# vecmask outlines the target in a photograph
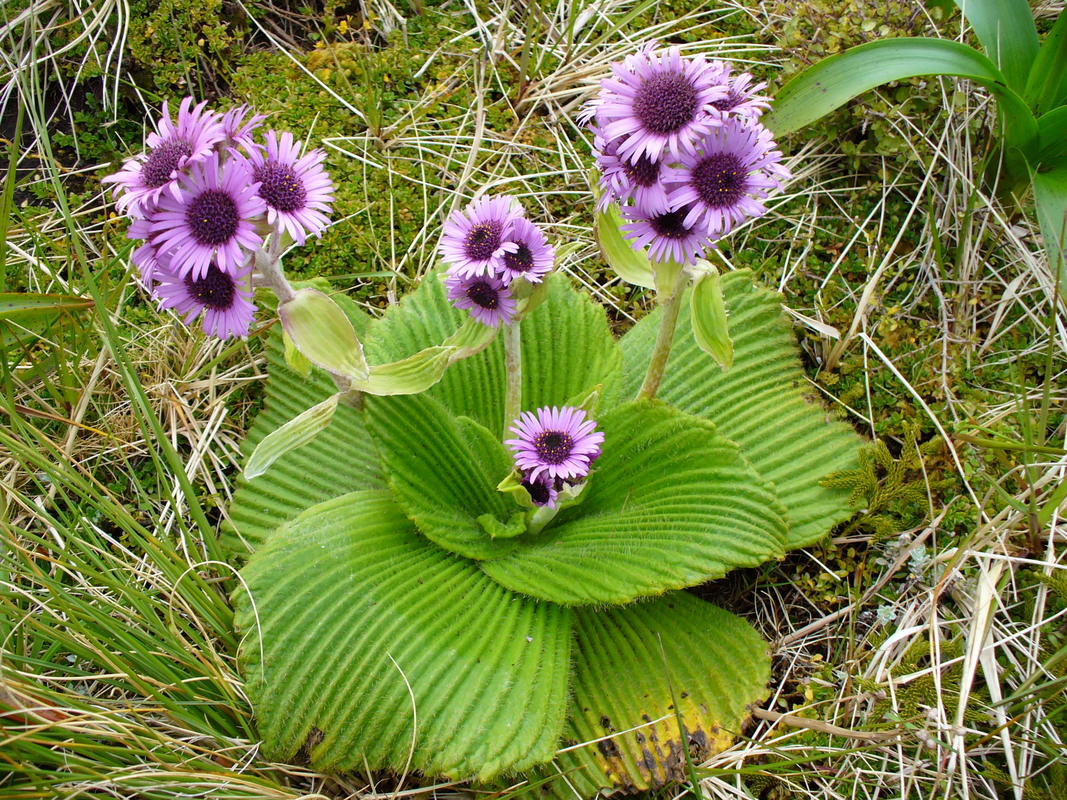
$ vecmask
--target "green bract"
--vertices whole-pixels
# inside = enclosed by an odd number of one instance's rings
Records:
[[[274,759],[305,758],[321,771],[384,769],[490,782],[524,773],[590,797],[599,789],[643,790],[685,777],[686,766],[730,745],[752,703],[763,698],[770,668],[766,645],[746,622],[681,590],[814,542],[848,514],[847,491],[820,486],[823,475],[855,467],[858,436],[804,399],[804,377],[776,294],[754,287],[744,272],[721,277],[733,345],[733,366],[723,371],[695,342],[686,302],[658,400],[634,402],[656,334],[657,312],[616,342],[601,308],[556,275],[542,304],[522,322],[523,408],[584,403],[605,437],[602,455],[578,498],[541,528],[507,488],[513,460],[503,444],[504,358],[501,341],[450,367],[440,380],[421,395],[364,397],[362,411],[339,404],[325,431],[239,486],[230,511],[229,545],[252,551],[235,601],[246,689],[257,711],[265,755]],[[379,320],[371,321],[340,297],[372,364],[396,362],[452,337],[465,314],[450,307],[438,279],[431,278]],[[285,365],[283,341],[271,339],[267,405],[244,444],[246,456],[273,430],[336,392],[321,373],[304,378]]]

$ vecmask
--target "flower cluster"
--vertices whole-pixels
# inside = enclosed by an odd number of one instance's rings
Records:
[[[133,261],[163,308],[171,308],[184,316],[187,325],[203,313],[202,330],[217,337],[247,336],[254,313],[251,280],[255,253],[264,247],[266,236],[287,236],[302,245],[309,234],[318,236],[327,226],[334,185],[321,165],[326,155],[319,149],[304,155],[291,133],[267,130],[262,144],[252,137],[265,118],[242,105],[221,115],[186,97],[180,105],[176,122],[172,120],[165,101],[154,131],[147,137],[148,151],[128,160],[120,171],[102,180],[113,185],[117,206],[133,219],[127,236],[145,242],[133,252]]]
[[[569,406],[559,407],[541,407],[536,413],[524,412],[511,424],[510,429],[517,437],[505,442],[513,450],[516,466],[522,476],[522,483],[536,505],[554,508],[558,494],[565,486],[578,483],[588,475],[592,464],[600,456],[604,433],[595,430],[595,422],[587,419],[584,410]]]
[[[509,324],[514,320],[517,304],[512,287],[513,281],[521,279],[531,283],[539,283],[554,266],[555,251],[539,228],[528,220],[521,205],[513,198],[505,196],[483,196],[469,204],[465,209],[456,211],[446,220],[438,250],[448,267],[445,283],[449,298],[456,308],[469,310],[475,319],[488,326],[497,327],[502,323]]]
[[[770,104],[749,73],[733,75],[729,64],[696,56],[683,58],[676,47],[657,54],[650,45],[612,66],[613,77],[602,81],[600,93],[585,114],[593,132],[597,163],[601,172],[599,210],[617,201],[628,223],[621,228],[634,247],[647,247],[651,260],[693,264],[717,240],[745,220],[767,212],[761,201],[789,175],[770,131],[758,121]]]

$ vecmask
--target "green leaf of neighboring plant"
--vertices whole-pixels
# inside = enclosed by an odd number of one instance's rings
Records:
[[[373,395],[390,395],[413,394],[424,392],[439,381],[449,366],[454,347],[435,346],[427,348],[405,359],[387,364],[370,366],[370,376],[365,380],[354,383],[354,388]]]
[[[333,299],[317,289],[307,288],[298,290],[293,298],[279,306],[279,315],[286,332],[300,352],[313,363],[333,374],[345,377],[352,381],[363,381],[369,377],[368,366],[363,354],[363,348],[349,319]]]
[[[613,202],[606,211],[597,213],[595,220],[595,231],[601,251],[607,264],[626,282],[648,288],[655,288],[652,265],[643,249],[635,250],[622,234],[621,227],[624,223],[617,204]]]
[[[250,481],[241,475],[222,530],[223,545],[231,551],[243,553],[254,549],[271,535],[276,528],[310,506],[357,489],[382,489],[386,486],[380,470],[378,453],[365,427],[362,414],[352,407],[342,404],[337,407],[330,425],[320,436],[276,462],[261,476]],[[321,402],[337,392],[334,384],[324,372],[316,370],[305,380],[289,368],[285,361],[280,324],[272,330],[266,346],[268,378],[266,382],[264,408],[257,416],[240,448],[246,460],[263,438],[309,407]],[[359,334],[371,321],[348,297],[337,298]]]
[[[523,599],[495,585],[470,562],[456,558],[421,538],[385,492],[356,492],[314,507],[278,531],[250,560],[242,572],[244,585],[235,591],[236,624],[242,635],[240,659],[267,758],[288,762],[300,755],[315,769],[333,773],[368,769],[487,780],[541,763],[553,755],[564,722],[572,624],[567,609]]]
[[[44,318],[53,318],[61,314],[89,309],[93,307],[93,300],[70,295],[11,292],[1,292],[0,297],[0,320],[10,320],[23,323]]]
[[[365,399],[369,430],[378,444],[383,466],[398,503],[423,534],[441,548],[468,558],[479,559],[498,556],[515,548],[516,539],[493,539],[478,518],[488,513],[503,524],[515,511],[515,507],[495,488],[511,468],[510,463],[502,473],[489,475],[486,471],[501,464],[506,456],[504,445],[489,435],[473,437],[470,431],[473,421],[457,422],[445,407],[427,395],[408,395],[386,398],[369,397]],[[496,453],[487,457],[485,451],[495,447]]]
[[[747,465],[734,444],[715,434],[713,425],[665,405],[640,402],[625,405],[603,416],[598,426],[605,433],[605,443],[580,506],[571,513],[563,512],[538,540],[528,541],[511,554],[479,564],[499,584],[517,592],[564,605],[617,604],[718,578],[736,567],[754,566],[782,555],[787,526],[773,490]]]
[[[306,379],[311,373],[313,365],[295,346],[283,328],[282,335],[285,361],[288,367],[301,377]]]
[[[834,524],[852,515],[847,491],[822,487],[818,482],[829,473],[857,468],[861,439],[845,424],[832,421],[826,410],[805,400],[806,376],[801,368],[792,329],[780,309],[780,296],[754,286],[748,271],[736,271],[721,276],[734,346],[734,363],[730,370],[723,371],[701,352],[693,339],[688,308],[683,306],[667,367],[658,394],[659,399],[715,422],[719,434],[741,445],[743,454],[761,476],[775,485],[779,499],[788,508],[789,531],[786,550],[807,545],[823,537]],[[624,357],[623,398],[636,396],[646,369],[658,329],[658,310],[641,320],[620,342]]]
[[[948,75],[967,78],[986,87],[997,96],[1004,118],[1006,143],[1027,152],[1033,145],[1036,134],[1036,123],[1030,110],[1018,95],[1006,86],[1004,77],[990,60],[973,49],[949,40],[922,38],[899,38],[871,42],[823,59],[789,80],[776,96],[772,110],[764,119],[764,123],[779,136],[799,129],[819,119],[851,99],[886,82],[924,75]]]
[[[682,591],[655,600],[612,609],[576,609],[573,696],[564,735],[566,742],[591,742],[558,755],[555,765],[563,774],[554,787],[556,795],[583,798],[620,791],[628,795],[687,779],[685,749],[697,764],[731,745],[747,715],[746,706],[765,698],[771,667],[766,644],[746,621]],[[538,773],[559,774],[543,767]]]
[[[1064,228],[1067,224],[1067,164],[1062,164],[1051,170],[1031,172],[1035,205],[1048,259],[1049,268],[1057,282],[1061,302],[1067,302],[1067,233]]]
[[[247,480],[251,480],[263,474],[280,457],[310,442],[330,424],[338,404],[339,394],[335,393],[325,400],[301,413],[264,437],[254,449],[245,466],[244,475]]]
[[[1067,106],[1062,106],[1041,116],[1038,120],[1038,132],[1039,150],[1036,161],[1039,166],[1054,170],[1067,154]]]
[[[1038,36],[1031,9],[1027,0],[956,0],[956,5],[960,8],[989,58],[1001,71],[1010,87],[1021,94],[1027,86],[1027,80],[1038,53]]]
[[[691,313],[693,333],[697,345],[723,368],[729,368],[733,361],[733,343],[729,333],[727,316],[722,291],[720,275],[714,267],[710,267],[710,271],[706,271],[699,275],[695,282],[691,296]]]
[[[1064,99],[1062,92],[1067,74],[1067,14],[1060,13],[1054,26],[1041,45],[1028,77],[1024,97],[1038,116],[1061,105]]]

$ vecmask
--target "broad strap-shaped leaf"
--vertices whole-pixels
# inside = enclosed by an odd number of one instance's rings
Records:
[[[762,477],[772,482],[788,511],[789,531],[786,550],[811,544],[824,536],[834,524],[850,516],[847,491],[820,487],[819,480],[830,473],[857,468],[861,440],[848,425],[832,421],[827,411],[805,399],[806,378],[800,364],[792,331],[780,308],[780,296],[755,286],[746,270],[723,275],[722,281],[734,347],[734,364],[724,372],[701,352],[693,339],[688,308],[683,304],[671,354],[657,398],[716,423],[719,434],[739,444],[745,457]],[[655,312],[639,322],[620,342],[624,355],[623,398],[634,397],[640,387],[657,332],[659,313]]]
[[[478,424],[468,419],[460,423],[443,405],[427,395],[392,397],[366,397],[368,426],[381,454],[381,463],[398,504],[424,535],[439,547],[467,558],[478,559],[497,557],[515,548],[517,543],[512,537],[494,539],[479,518],[488,514],[487,524],[505,525],[521,509],[495,489],[511,468],[504,445],[487,431],[478,436],[470,429]]]
[[[1067,300],[1067,212],[1067,165],[1060,165],[1055,168],[1043,171],[1033,170],[1031,176],[1033,186],[1035,206],[1048,259],[1049,268],[1057,284],[1061,300]]]
[[[1018,94],[1009,88],[1003,75],[990,60],[976,50],[950,40],[926,38],[897,38],[866,43],[823,59],[790,79],[776,95],[773,109],[764,119],[764,124],[778,135],[784,135],[812,123],[857,96],[886,82],[927,75],[943,75],[967,78],[985,87],[996,95],[1005,121],[1004,137],[1008,143],[1024,150],[1030,146],[1036,136],[1036,123],[1028,107]]]
[[[13,292],[0,292],[0,320],[10,319],[21,323],[42,318],[53,318],[64,313],[81,311],[91,308],[94,304],[93,300],[71,295]]]
[[[736,445],[716,434],[709,423],[661,403],[628,403],[598,420],[606,438],[582,504],[565,512],[539,537],[504,557],[479,563],[483,570],[501,585],[518,592],[565,605],[617,604],[718,578],[735,568],[753,566],[782,555],[786,532],[784,512],[771,487],[743,460]]]
[[[487,780],[546,761],[554,753],[565,718],[572,624],[568,610],[519,598],[494,584],[470,562],[454,557],[420,537],[386,492],[358,492],[326,501],[280,529],[250,560],[241,573],[245,586],[235,592],[236,623],[243,636],[240,657],[248,694],[257,713],[265,756],[278,760],[308,759],[314,768],[332,773],[370,768]]]
[[[605,794],[656,789],[687,778],[686,747],[691,764],[697,765],[731,745],[748,713],[745,707],[766,697],[770,666],[766,644],[744,620],[684,592],[674,592],[656,600],[613,609],[575,609],[575,659],[570,712],[565,731],[564,749],[554,765],[566,778],[551,783],[554,795],[592,797],[600,790]],[[537,770],[539,775],[559,774],[549,767]]]
[[[1024,98],[1039,116],[1053,110],[1064,101],[1064,85],[1067,80],[1067,15],[1060,13],[1055,24],[1041,45],[1030,71],[1025,90]]]
[[[523,409],[532,409],[542,405],[559,405],[595,387],[616,380],[620,358],[603,310],[584,294],[573,290],[564,274],[551,276],[547,299],[521,323],[523,354]],[[365,340],[368,357],[373,364],[399,360],[429,346],[443,342],[465,324],[470,315],[451,306],[438,276],[429,275],[372,327]],[[505,378],[503,348],[499,338],[481,352],[451,366],[440,381],[427,392],[457,415],[471,417],[493,432],[503,432],[503,415]]]
[[[1022,95],[1025,89],[1031,68],[1038,53],[1038,36],[1030,4],[1025,0],[954,0],[973,30],[986,54],[1002,72],[1009,86]]]
[[[222,529],[223,543],[233,552],[247,552],[255,549],[280,525],[298,515],[301,511],[330,498],[356,490],[385,488],[376,449],[366,430],[362,414],[352,407],[341,404],[336,410],[328,427],[307,444],[286,453],[284,457],[274,462],[264,474],[250,481],[240,476],[228,513],[228,522]],[[286,365],[280,325],[274,327],[266,345],[268,379],[266,383],[264,408],[256,418],[240,448],[246,461],[265,437],[309,408],[321,403],[336,392],[336,387],[325,373],[315,368],[305,380]],[[336,297],[337,301],[352,321],[357,333],[362,335],[370,320],[347,297]]]

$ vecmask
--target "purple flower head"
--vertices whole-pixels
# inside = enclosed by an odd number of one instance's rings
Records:
[[[233,271],[224,271],[212,262],[202,276],[194,278],[191,272],[183,276],[165,269],[157,271],[158,284],[153,290],[159,300],[160,307],[173,309],[184,317],[185,324],[190,324],[203,312],[202,328],[205,333],[220,338],[247,337],[255,311],[250,283],[251,266],[250,262]]]
[[[524,476],[521,484],[528,492],[533,503],[538,506],[546,506],[551,509],[555,509],[558,496],[557,481],[550,477],[546,471],[535,477]]]
[[[127,161],[120,171],[102,179],[102,183],[115,183],[114,192],[119,210],[127,210],[131,215],[140,216],[147,214],[166,192],[177,200],[182,197],[178,177],[184,169],[207,158],[212,153],[214,145],[225,138],[225,133],[215,113],[205,110],[206,100],[191,109],[192,97],[186,97],[181,103],[176,124],[170,118],[167,103],[163,102],[162,117],[156,122],[156,130],[147,137],[148,151]]]
[[[515,219],[507,244],[517,245],[516,249],[506,249],[502,257],[502,268],[499,274],[500,280],[507,286],[516,278],[523,278],[532,283],[539,283],[547,273],[552,270],[555,260],[555,250],[547,241],[540,228],[524,218]]]
[[[255,229],[255,223],[265,210],[265,203],[258,195],[259,184],[255,183],[247,163],[239,159],[228,159],[221,163],[217,153],[191,167],[189,175],[181,177],[181,198],[163,196],[159,207],[147,217],[151,232],[149,238],[158,251],[171,250],[171,270],[183,276],[190,274],[195,278],[203,277],[213,263],[220,270],[235,273],[245,263],[248,253],[261,245],[262,237]]]
[[[597,204],[597,211],[604,211],[613,201],[623,205],[632,202],[641,213],[646,215],[668,209],[668,199],[662,180],[663,164],[642,154],[633,162],[618,157],[618,141],[608,142],[598,135],[594,140],[596,159],[601,175],[599,182],[602,192]]]
[[[748,124],[732,118],[707,134],[699,141],[696,152],[683,155],[678,167],[667,168],[665,180],[672,209],[688,208],[683,223],[686,227],[704,227],[717,239],[747,219],[758,217],[767,211],[760,200],[768,195],[770,190],[780,188],[780,178],[788,174],[780,162],[781,156],[768,130],[758,123]]]
[[[267,131],[265,152],[259,148],[250,149],[248,157],[254,180],[259,183],[258,195],[266,202],[268,223],[289,234],[298,244],[303,244],[310,233],[319,237],[329,224],[328,214],[331,210],[334,186],[322,165],[326,154],[321,150],[314,150],[301,156],[301,142],[295,141],[292,133]]]
[[[767,86],[765,82],[756,83],[751,73],[743,72],[735,76],[730,76],[731,66],[724,62],[713,62],[714,66],[721,70],[727,93],[723,99],[711,103],[725,118],[732,117],[751,123],[757,122],[759,118],[770,106],[770,98],[757,93]]]
[[[595,430],[595,422],[587,419],[583,409],[567,407],[541,407],[536,413],[524,412],[509,428],[518,437],[505,442],[513,451],[517,468],[527,472],[527,480],[533,480],[544,474],[551,478],[573,479],[583,477],[588,474],[594,453],[598,454],[604,439],[604,434]]]
[[[624,237],[629,240],[634,248],[647,247],[650,260],[661,262],[671,260],[681,264],[694,264],[712,244],[714,239],[703,225],[687,225],[685,221],[690,209],[685,207],[644,217],[635,209],[626,206],[622,211],[623,215],[631,221],[621,227]]]
[[[728,91],[719,81],[720,73],[700,56],[682,58],[677,48],[672,48],[658,55],[647,49],[619,64],[612,65],[614,78],[603,80],[595,114],[607,141],[619,140],[618,152],[619,158],[634,161],[644,154],[657,162],[667,153],[676,158],[692,149],[691,141],[720,123],[719,116],[712,103],[726,97]]]
[[[228,144],[242,147],[249,151],[253,150],[255,146],[252,135],[266,118],[264,114],[251,114],[252,110],[250,106],[242,104],[231,109],[223,114],[220,120]]]
[[[464,210],[453,212],[445,222],[442,237],[438,249],[442,258],[450,267],[449,272],[464,277],[499,274],[503,267],[504,252],[517,250],[517,246],[509,243],[515,221],[524,217],[522,209],[514,198],[506,196],[484,196],[471,202]]]
[[[458,275],[449,275],[445,280],[448,296],[454,307],[469,310],[471,314],[478,322],[491,327],[498,327],[501,323],[510,324],[514,319],[517,305],[509,290],[499,278],[486,275],[477,275],[466,277]]]

